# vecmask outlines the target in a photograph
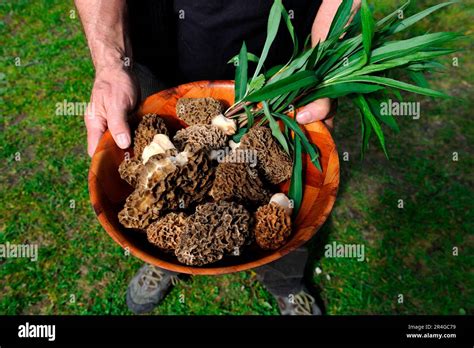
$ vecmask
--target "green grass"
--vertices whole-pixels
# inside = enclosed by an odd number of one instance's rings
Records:
[[[320,291],[329,314],[444,314],[473,313],[473,237],[473,165],[471,145],[474,141],[472,84],[474,73],[472,38],[474,10],[473,5],[461,4],[433,16],[411,30],[410,35],[437,30],[455,30],[471,35],[463,44],[466,50],[458,54],[459,67],[450,67],[450,59],[445,59],[446,72],[431,79],[433,86],[445,90],[460,99],[438,100],[409,96],[407,100],[422,101],[421,117],[418,121],[407,117],[400,119],[402,133],[388,136],[388,146],[391,160],[387,161],[374,140],[365,161],[360,161],[358,115],[342,101],[336,121],[335,137],[341,157],[341,186],[332,217],[311,243],[310,279],[316,266],[324,272],[311,278]],[[100,227],[90,206],[87,187],[88,158],[85,145],[85,129],[81,116],[55,116],[55,104],[64,100],[87,102],[93,79],[93,70],[78,18],[71,19],[72,1],[44,1],[0,3],[1,14],[0,29],[2,34],[0,83],[1,99],[0,142],[2,197],[0,204],[0,243],[36,243],[40,246],[38,263],[22,259],[0,260],[0,314],[130,314],[125,303],[125,291],[129,280],[142,263],[122,251]],[[276,302],[257,281],[252,271],[223,276],[186,278],[177,285],[154,314],[277,314]],[[360,243],[365,245],[367,261],[324,257],[324,245],[335,241],[341,243]],[[377,13],[389,13],[395,6],[391,0],[377,1]],[[421,8],[436,2],[432,1],[416,1],[414,7]],[[459,152],[459,162],[452,161],[452,152]],[[350,161],[342,161],[343,152],[349,152]],[[404,210],[397,207],[398,199],[404,199]],[[459,256],[452,256],[453,247],[459,247]],[[15,66],[15,57],[20,57],[22,66]],[[400,293],[405,298],[402,304],[396,302]],[[75,200],[75,209],[70,209],[70,200]],[[15,153],[20,153],[21,161],[15,161]]]

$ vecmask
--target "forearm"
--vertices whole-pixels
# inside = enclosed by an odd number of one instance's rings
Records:
[[[106,67],[113,68],[122,67],[125,59],[131,62],[131,51],[127,29],[127,11],[126,0],[75,0],[75,4],[80,16],[91,54],[93,63],[97,72]]]
[[[339,7],[343,0],[323,0],[318,12],[313,23],[311,35],[312,45],[315,46],[319,41],[323,41],[327,38],[332,22]],[[360,8],[361,0],[354,0],[352,8],[353,12]]]

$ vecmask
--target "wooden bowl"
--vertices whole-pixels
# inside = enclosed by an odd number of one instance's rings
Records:
[[[265,251],[255,248],[246,251],[240,256],[227,256],[218,262],[201,267],[193,267],[182,264],[173,256],[162,252],[147,241],[146,235],[125,228],[119,223],[117,215],[122,208],[126,198],[132,191],[131,187],[119,177],[118,168],[123,159],[127,150],[123,150],[116,146],[109,130],[104,134],[92,159],[88,179],[91,202],[100,223],[111,237],[121,246],[135,256],[150,264],[172,271],[190,274],[213,275],[242,271],[258,267],[278,259],[304,244],[312,238],[328,217],[335,201],[339,182],[339,162],[335,144],[328,130],[321,121],[305,126],[307,134],[318,147],[321,154],[322,173],[315,169],[308,158],[304,158],[305,181],[303,201],[298,215],[295,221],[293,233],[287,243],[277,251]],[[185,125],[176,117],[175,106],[178,99],[182,97],[212,97],[231,105],[234,98],[234,81],[202,81],[182,85],[174,88],[162,91],[147,98],[138,111],[139,118],[148,113],[157,113],[163,117],[169,128],[175,131]],[[282,192],[288,192],[289,182],[280,185]]]

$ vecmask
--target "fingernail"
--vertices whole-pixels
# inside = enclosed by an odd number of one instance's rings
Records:
[[[298,113],[296,118],[298,122],[303,124],[311,122],[311,113],[308,111],[302,111],[304,112]]]
[[[130,144],[130,139],[127,133],[121,133],[116,136],[118,146],[123,149],[128,148]]]

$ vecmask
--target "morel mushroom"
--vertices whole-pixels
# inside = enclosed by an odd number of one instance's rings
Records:
[[[134,144],[134,154],[136,158],[141,159],[142,152],[147,145],[151,143],[153,139],[156,134],[161,134],[168,135],[168,130],[164,122],[159,115],[155,114],[147,114],[144,115],[135,131]]]
[[[270,250],[275,250],[283,246],[286,242],[291,233],[292,227],[291,214],[292,210],[290,201],[284,194],[280,193],[273,196],[269,204],[259,207],[255,217],[256,222],[253,230],[256,243],[263,249]]]
[[[124,159],[119,166],[118,170],[121,178],[127,182],[127,183],[133,187],[137,187],[136,186],[137,179],[143,166],[141,161],[138,158],[134,157],[129,159]]]
[[[144,165],[136,182],[136,189],[126,200],[124,208],[119,214],[119,220],[125,227],[130,228],[146,229],[150,223],[158,219],[165,213],[172,210],[184,209],[194,203],[198,203],[204,199],[212,184],[212,179],[214,172],[210,158],[204,151],[179,153],[175,156],[171,155],[168,150],[151,156]]]
[[[168,214],[161,219],[149,225],[146,231],[147,235],[148,241],[165,251],[170,252],[174,251],[179,244],[181,236],[185,229],[186,225],[186,215],[183,213],[175,213],[173,212]]]
[[[212,98],[209,97],[205,98],[181,98],[177,101],[176,108],[176,112],[177,116],[185,122],[189,126],[193,125],[202,124],[211,124],[212,119],[216,116],[220,114],[224,111],[224,107],[221,102]]]
[[[195,213],[188,218],[186,228],[181,238],[179,245],[175,250],[175,254],[180,262],[188,265],[199,266],[215,262],[221,259],[226,254],[239,255],[243,246],[248,242],[249,234],[249,229],[251,217],[248,211],[241,205],[231,202],[222,201],[217,203],[208,203],[198,206]]]
[[[174,137],[173,140],[177,147],[181,150],[186,150],[194,152],[203,149],[208,150],[206,151],[216,150],[225,146],[227,141],[227,135],[220,129],[211,125],[193,125],[178,131]]]
[[[257,203],[259,205],[263,202],[267,202],[271,194],[269,190],[266,189],[264,184],[258,175],[256,168],[251,167],[249,163],[245,162],[236,162],[224,160],[217,167],[215,177],[210,194],[216,201],[223,200],[233,200],[244,203],[249,202]]]
[[[258,160],[257,165],[260,170],[264,173],[266,179],[273,184],[278,184],[290,178],[292,174],[292,161],[290,157],[280,146],[273,137],[270,129],[266,127],[258,126],[250,129],[242,138],[240,144],[240,149],[250,149],[256,151],[256,155]]]

